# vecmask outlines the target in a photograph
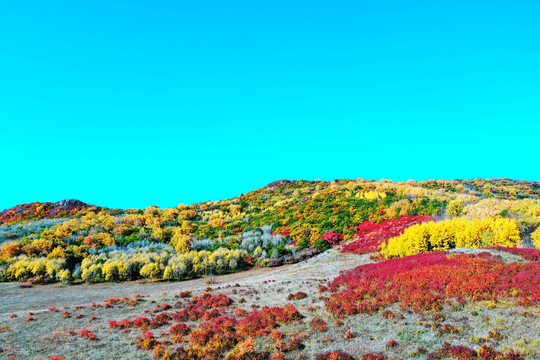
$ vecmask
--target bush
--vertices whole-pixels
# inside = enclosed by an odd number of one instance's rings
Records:
[[[329,351],[322,354],[317,355],[315,359],[316,360],[355,360],[352,356],[347,353],[340,351]]]
[[[319,239],[315,241],[314,247],[317,251],[322,252],[323,252],[331,248],[332,246],[328,241],[322,238],[319,238]]]
[[[300,250],[306,249],[310,247],[311,245],[310,239],[308,238],[302,238],[296,242],[296,247]]]
[[[430,222],[414,225],[405,230],[403,234],[397,237],[390,239],[387,244],[382,244],[381,249],[381,253],[388,258],[395,257],[400,257],[439,250],[445,250],[463,247],[473,248],[497,246],[506,246],[510,247],[519,246],[520,242],[520,234],[516,222],[512,220],[498,217],[500,218],[492,218],[467,220],[463,218],[458,218],[436,223]]]
[[[538,229],[531,234],[531,239],[534,245],[537,249],[540,249],[540,226]]]
[[[453,200],[449,202],[449,203],[446,210],[446,215],[450,217],[458,217],[462,215],[463,214],[464,206],[465,208],[464,203],[460,200]]]

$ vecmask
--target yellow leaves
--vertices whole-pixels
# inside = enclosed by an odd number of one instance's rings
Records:
[[[125,261],[119,260],[114,260],[105,262],[101,270],[105,278],[106,281],[117,280],[127,280],[127,275],[128,265]]]
[[[180,211],[179,216],[180,217],[186,219],[192,219],[196,217],[197,216],[197,212],[193,210],[189,209],[185,210]]]
[[[212,227],[217,228],[221,228],[225,227],[225,221],[215,216],[212,216],[209,221],[208,224]]]
[[[37,239],[37,240],[32,241],[32,245],[38,248],[43,252],[49,252],[52,250],[53,246],[53,242],[48,240]]]
[[[446,210],[446,214],[450,217],[457,217],[462,215],[464,208],[464,203],[460,200],[453,200],[449,202],[449,203]]]
[[[47,259],[61,259],[66,257],[66,254],[63,248],[59,246],[52,251],[52,252],[47,255]]]
[[[463,218],[456,218],[438,223],[430,222],[414,225],[409,228],[400,236],[390,239],[387,245],[381,246],[381,253],[387,257],[400,257],[437,250],[446,250],[454,248],[467,247],[472,248],[498,246],[519,246],[520,242],[520,236],[516,221],[499,217],[497,218],[488,218],[480,220],[476,219],[470,220]]]
[[[531,235],[531,239],[534,245],[537,249],[540,249],[540,228],[539,226]]]
[[[370,191],[362,193],[357,194],[357,197],[363,199],[370,201],[377,200],[381,199],[381,200],[386,198],[387,196],[385,192],[378,191],[374,190],[376,191]]]
[[[0,253],[1,257],[6,258],[8,258],[12,256],[16,256],[20,254],[22,250],[21,244],[19,242],[13,241],[15,242],[4,243],[0,248]]]
[[[100,245],[107,246],[113,245],[115,242],[115,240],[110,234],[106,233],[98,233],[94,235],[95,238]]]
[[[163,266],[161,263],[157,263],[153,262],[155,263],[149,263],[145,265],[141,268],[140,275],[146,278],[149,278],[156,279],[160,277],[163,270]]]
[[[172,239],[172,242],[174,245],[176,252],[180,254],[185,253],[191,251],[192,247],[191,246],[191,237],[183,234],[178,231],[175,231],[175,233]]]

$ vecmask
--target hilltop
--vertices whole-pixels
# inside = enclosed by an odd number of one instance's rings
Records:
[[[5,225],[32,220],[36,220],[77,217],[89,211],[100,211],[102,208],[89,205],[81,201],[74,199],[67,199],[55,203],[49,202],[42,203],[40,202],[36,202],[18,205],[0,212],[0,225]]]

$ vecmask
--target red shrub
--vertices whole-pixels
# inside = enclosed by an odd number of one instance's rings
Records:
[[[246,336],[261,336],[268,333],[278,324],[287,324],[292,322],[292,321],[301,319],[302,317],[296,308],[290,304],[288,304],[281,308],[279,307],[264,307],[259,311],[255,310],[251,312],[245,317],[239,321],[237,330],[239,334]]]
[[[292,294],[292,293],[288,295],[287,300],[298,300],[303,299],[307,297],[307,294],[304,292],[298,292],[294,294]]]
[[[404,232],[405,229],[415,224],[434,220],[428,216],[406,216],[396,220],[388,219],[379,224],[375,224],[370,221],[364,221],[362,224],[358,225],[358,230],[355,234],[358,238],[358,239],[344,246],[342,252],[351,252],[357,254],[363,254],[367,253],[378,252],[381,244],[391,238],[399,235]]]
[[[86,337],[90,340],[97,340],[97,338],[94,333],[87,329],[81,329],[79,333],[79,335]]]
[[[532,261],[536,261],[540,259],[540,249],[523,248],[519,248],[505,247],[498,246],[496,247],[491,247],[490,249],[498,250],[501,251],[505,251],[522,257],[526,260]]]
[[[169,324],[172,319],[172,317],[166,313],[161,313],[157,315],[150,324],[149,327],[154,328],[158,328],[166,325]]]
[[[187,324],[181,323],[175,325],[170,328],[169,333],[172,335],[178,336],[183,335],[187,335],[191,332],[191,328],[186,325]]]
[[[327,323],[322,319],[318,317],[314,317],[309,323],[312,330],[317,331],[323,332],[327,330]]]
[[[350,355],[344,352],[340,351],[329,351],[322,354],[317,355],[315,359],[316,360],[354,360],[354,358]]]
[[[375,264],[363,265],[342,274],[331,283],[330,290],[333,294],[326,302],[327,309],[336,316],[341,317],[358,313],[370,313],[378,311],[400,301],[402,307],[411,308],[416,312],[440,310],[444,300],[451,297],[459,299],[465,298],[473,300],[490,300],[502,298],[514,298],[519,305],[528,306],[540,304],[540,262],[520,263],[506,263],[496,257],[471,255],[451,255],[445,252],[433,252],[385,261]]]
[[[235,309],[234,312],[234,316],[237,317],[243,317],[247,316],[248,312],[244,309]]]
[[[386,360],[389,359],[385,356],[381,354],[368,353],[370,354],[366,354],[361,357],[360,360]]]
[[[275,346],[276,350],[280,352],[289,352],[297,350],[300,350],[304,348],[302,341],[299,337],[293,337],[289,342],[285,343],[281,340],[277,340]]]
[[[181,292],[180,294],[175,296],[175,298],[179,297],[180,298],[187,298],[191,297],[191,291],[186,290],[186,291]]]
[[[396,340],[392,339],[390,339],[386,344],[385,346],[388,348],[397,346],[398,344],[398,342]]]

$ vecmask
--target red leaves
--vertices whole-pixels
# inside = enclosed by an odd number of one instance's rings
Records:
[[[120,305],[126,303],[130,305],[135,305],[137,304],[137,300],[129,297],[115,298],[113,298],[115,297],[103,300],[105,304],[105,308],[109,308],[116,305]]]
[[[317,355],[315,359],[316,360],[355,360],[352,356],[344,352],[340,351],[330,351],[325,353]]]
[[[392,220],[388,219],[379,224],[375,224],[370,221],[364,221],[362,224],[358,225],[358,230],[355,234],[358,238],[357,240],[344,246],[342,252],[351,252],[357,254],[363,254],[367,253],[378,252],[381,244],[391,238],[400,235],[407,228],[415,224],[434,220],[428,216],[406,216],[396,220]]]
[[[394,347],[398,345],[398,342],[394,339],[390,339],[386,344],[385,346],[388,348],[390,348]]]
[[[187,298],[191,297],[191,291],[186,290],[175,296],[175,298]]]
[[[432,358],[434,359],[444,357],[451,357],[452,359],[465,360],[506,360],[524,360],[523,356],[513,350],[507,353],[496,351],[492,348],[490,346],[484,345],[477,351],[473,349],[462,346],[453,346],[446,342],[439,350],[429,354],[428,358]]]
[[[327,323],[322,319],[318,317],[314,317],[309,323],[312,330],[317,331],[323,332],[327,330]]]
[[[519,305],[527,306],[540,304],[540,261],[525,263],[507,263],[486,253],[475,255],[449,255],[444,252],[433,252],[358,267],[339,276],[331,283],[330,290],[334,293],[326,303],[328,310],[338,317],[360,313],[369,313],[378,311],[400,301],[402,307],[410,308],[417,312],[439,310],[444,300],[450,298],[477,300],[492,300],[500,298],[515,298]]]
[[[140,340],[139,344],[137,344],[137,347],[144,350],[150,350],[155,348],[160,345],[160,342],[155,339],[153,334],[150,332],[145,332],[142,337],[138,337],[138,340]]]
[[[332,232],[325,232],[322,236],[321,234],[321,238],[325,240],[332,245],[338,245],[341,240],[340,236]]]
[[[191,332],[191,328],[185,324],[184,323],[181,323],[174,325],[170,328],[169,333],[174,336],[187,335]]]
[[[307,297],[307,294],[304,292],[298,292],[294,294],[292,294],[292,293],[288,295],[287,300],[298,300],[303,299]]]
[[[231,298],[224,294],[217,294],[203,293],[202,295],[194,297],[178,311],[168,313],[164,312],[157,314],[154,318],[140,317],[133,320],[110,320],[109,326],[125,332],[137,326],[146,333],[136,338],[140,341],[136,347],[146,350],[154,349],[154,353],[158,358],[169,359],[188,359],[201,358],[208,359],[221,358],[232,349],[236,350],[228,355],[228,359],[246,360],[251,359],[267,359],[271,356],[265,352],[261,353],[255,350],[255,342],[251,337],[262,336],[272,332],[271,339],[275,340],[275,349],[281,353],[296,350],[303,349],[302,336],[293,337],[286,341],[285,335],[275,328],[282,324],[288,324],[303,317],[292,304],[288,304],[283,307],[266,307],[248,312],[243,309],[236,309],[229,306],[234,302]],[[163,326],[172,321],[180,322],[170,327],[168,332],[162,331],[159,336],[171,336],[168,340],[162,341],[146,330]],[[188,321],[195,321],[203,319],[196,329],[192,329],[183,322]],[[172,353],[169,345],[182,343],[187,341],[191,342],[187,347],[179,346]],[[162,309],[164,305],[160,305],[155,309]]]
[[[90,340],[97,340],[97,338],[95,334],[89,330],[87,329],[81,329],[79,333],[79,335],[83,336],[89,339]]]
[[[531,261],[536,261],[540,259],[540,249],[522,248],[518,248],[504,247],[498,246],[496,247],[491,247],[490,249],[498,250],[501,251],[505,251],[522,257],[526,260]]]
[[[201,295],[193,298],[191,301],[192,304],[200,305],[205,309],[210,309],[224,307],[231,305],[233,302],[233,300],[225,294],[221,293],[214,295],[208,293],[204,293]]]
[[[292,322],[292,321],[301,319],[302,317],[296,308],[291,303],[282,308],[278,307],[264,307],[259,311],[255,310],[250,313],[244,318],[239,321],[238,329],[238,333],[247,336],[262,336],[270,332],[278,324],[287,324]]]

